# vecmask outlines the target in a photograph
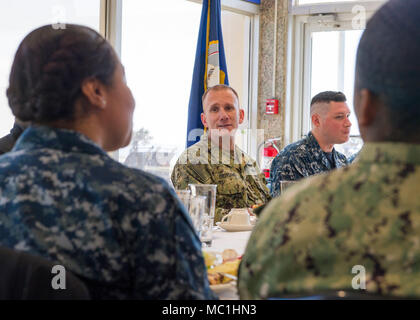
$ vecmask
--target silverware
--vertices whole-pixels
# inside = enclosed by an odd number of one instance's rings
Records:
[[[228,273],[222,272],[218,272],[221,274],[226,277],[231,279],[235,280],[239,279],[237,277]]]

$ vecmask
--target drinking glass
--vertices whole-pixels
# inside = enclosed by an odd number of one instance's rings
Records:
[[[280,193],[283,194],[285,190],[291,186],[292,185],[296,183],[298,181],[280,181]]]
[[[204,211],[206,201],[206,197],[204,196],[191,196],[190,201],[189,210],[189,214],[191,218],[194,227],[198,235],[200,236],[201,232],[202,222]]]
[[[213,229],[215,213],[216,203],[216,195],[217,185],[205,184],[189,184],[191,191],[191,196],[199,196],[197,195],[205,196],[206,198],[203,215],[201,226],[200,239],[204,245],[209,247],[212,245],[213,233]]]

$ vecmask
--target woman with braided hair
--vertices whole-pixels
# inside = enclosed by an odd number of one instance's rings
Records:
[[[44,256],[64,266],[85,281],[94,299],[206,299],[213,298],[208,282],[199,240],[188,216],[173,192],[163,180],[139,170],[126,167],[110,158],[106,153],[126,146],[130,140],[132,129],[132,119],[135,102],[125,80],[124,69],[111,45],[93,29],[77,25],[66,25],[65,29],[54,29],[49,24],[33,31],[25,37],[18,49],[12,66],[7,94],[13,115],[32,124],[21,136],[11,152],[0,156],[0,245]]]

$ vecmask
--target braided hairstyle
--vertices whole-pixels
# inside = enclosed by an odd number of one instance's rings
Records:
[[[98,33],[92,29],[79,25],[66,24],[65,29],[54,29],[50,24],[34,30],[26,36],[19,46],[14,59],[9,80],[9,87],[6,92],[13,114],[23,121],[30,121],[34,123],[49,123],[59,120],[75,121],[75,101],[82,96],[81,87],[83,81],[88,78],[96,78],[106,85],[111,85],[112,79],[116,65],[116,57],[111,45]]]

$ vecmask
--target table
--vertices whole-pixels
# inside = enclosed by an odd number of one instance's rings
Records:
[[[204,251],[216,252],[220,253],[227,249],[235,249],[240,256],[244,254],[246,247],[248,241],[252,231],[234,232],[228,232],[220,228],[215,229],[213,232],[213,239],[212,246],[210,247],[203,248]],[[238,300],[239,298],[237,291],[236,285],[233,284],[224,290],[215,292],[221,300]]]
[[[210,251],[221,252],[226,249],[235,249],[239,255],[243,255],[245,251],[247,243],[251,234],[251,231],[235,232],[228,232],[220,228],[213,231],[213,239],[212,246],[204,249],[204,250],[208,249]]]

